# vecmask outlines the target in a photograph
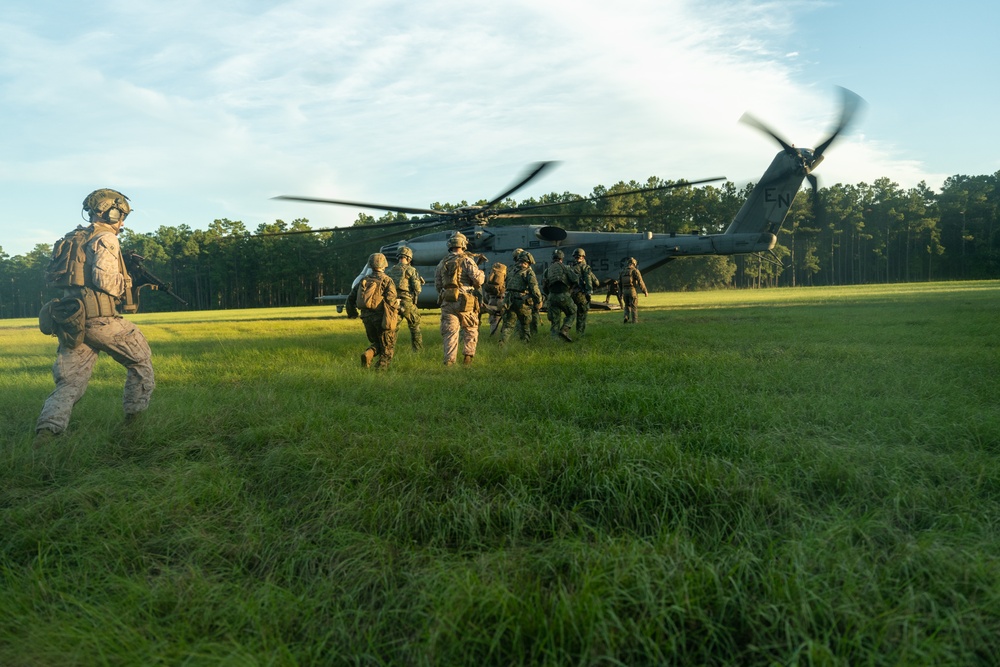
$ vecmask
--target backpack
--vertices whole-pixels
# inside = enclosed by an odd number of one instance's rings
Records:
[[[488,275],[487,283],[496,287],[499,288],[504,286],[506,281],[507,269],[506,265],[499,263],[493,263],[489,276]]]
[[[357,303],[361,308],[369,310],[375,310],[381,306],[383,302],[381,280],[372,276],[363,278],[359,286]]]
[[[452,255],[445,260],[444,271],[444,287],[450,289],[457,289],[461,287],[461,268],[460,257],[456,255]]]
[[[45,279],[48,287],[85,287],[85,272],[84,267],[86,260],[85,246],[92,237],[93,228],[79,226],[74,230],[55,242],[51,258],[45,272]]]

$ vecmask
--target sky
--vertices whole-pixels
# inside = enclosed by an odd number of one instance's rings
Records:
[[[536,161],[560,162],[513,196],[517,201],[553,192],[589,195],[595,186],[657,178],[673,180],[724,176],[740,186],[758,180],[779,147],[769,138],[738,120],[747,110],[794,145],[816,147],[838,117],[838,85],[865,99],[865,109],[827,151],[816,173],[822,186],[887,178],[906,189],[923,182],[938,192],[948,176],[992,174],[1000,170],[1000,90],[993,78],[1000,60],[1000,3],[973,0],[889,2],[874,0],[492,0],[364,0],[212,0],[89,0],[5,0],[0,22],[0,249],[11,257],[51,243],[81,222],[81,202],[90,191],[108,186],[129,195],[134,209],[125,224],[141,234],[169,225],[205,229],[216,219],[240,220],[253,231],[259,224],[307,218],[313,228],[351,226],[362,209],[273,200],[277,194],[332,198],[414,207],[494,198]]]

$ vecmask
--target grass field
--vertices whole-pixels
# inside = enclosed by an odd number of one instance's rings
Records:
[[[404,343],[387,373],[361,370],[357,358],[367,344],[362,327],[328,307],[134,316],[153,347],[158,386],[145,420],[129,434],[121,431],[122,368],[103,358],[65,436],[41,452],[30,447],[34,420],[50,389],[55,343],[26,320],[0,321],[0,665],[644,665],[648,664],[955,665],[997,664],[1000,651],[1000,281],[654,295],[642,301],[639,326],[623,327],[620,313],[592,312],[587,337],[570,345],[542,336],[527,346],[515,340],[502,351],[484,334],[473,367],[443,367],[436,311],[424,311],[425,353],[415,356]]]

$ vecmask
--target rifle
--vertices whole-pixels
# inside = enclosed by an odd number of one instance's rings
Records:
[[[131,290],[127,291],[124,309],[125,313],[135,313],[139,307],[140,290],[144,287],[163,292],[172,297],[184,306],[189,304],[174,292],[170,283],[164,281],[153,274],[143,264],[145,257],[131,251],[123,252],[123,257],[128,273],[132,278],[133,284]]]

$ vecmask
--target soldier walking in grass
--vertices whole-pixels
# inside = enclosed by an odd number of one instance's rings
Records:
[[[563,262],[565,256],[563,251],[557,248],[552,255],[552,262],[545,272],[542,281],[541,290],[547,305],[548,318],[551,324],[550,328],[552,337],[559,337],[568,342],[573,342],[569,335],[570,329],[568,322],[576,310],[570,293],[572,286],[578,282],[578,274]]]
[[[449,254],[439,262],[435,272],[435,286],[441,311],[441,332],[443,341],[444,363],[448,367],[456,362],[460,341],[463,353],[463,363],[467,365],[472,363],[477,348],[479,329],[479,302],[474,293],[483,285],[486,277],[471,255],[466,253],[467,239],[463,233],[455,232],[447,241]]]
[[[353,288],[346,301],[348,319],[355,319],[360,314],[370,345],[361,355],[361,365],[366,368],[371,366],[373,360],[378,357],[376,369],[387,369],[393,357],[398,323],[397,294],[394,281],[385,273],[388,263],[383,253],[374,253],[369,257],[368,266],[371,270],[371,274],[363,278]]]
[[[625,265],[620,274],[619,282],[622,296],[624,301],[624,324],[637,323],[637,303],[638,291],[642,292],[645,297],[649,295],[634,257],[629,257],[626,261]]]
[[[395,282],[397,295],[399,302],[398,312],[400,319],[405,319],[410,331],[412,350],[419,353],[423,348],[422,341],[422,333],[420,328],[421,318],[417,304],[418,298],[424,282],[416,268],[412,266],[413,251],[409,247],[403,246],[397,251],[397,263],[386,272]]]
[[[131,209],[128,198],[116,190],[100,189],[91,193],[83,202],[83,209],[89,219],[89,227],[81,226],[56,243],[46,275],[48,285],[62,288],[62,298],[48,302],[40,315],[39,325],[45,333],[55,334],[60,340],[53,372],[56,387],[46,400],[36,424],[35,447],[42,446],[66,430],[74,405],[83,396],[100,352],[105,352],[128,370],[122,399],[126,423],[130,423],[147,408],[155,385],[150,346],[137,326],[121,317],[117,310],[124,300],[126,312],[132,312],[132,281],[124,262],[118,236]]]
[[[571,288],[571,294],[575,307],[575,326],[576,332],[580,337],[585,334],[587,319],[594,288],[600,286],[600,281],[594,274],[591,267],[587,264],[585,250],[579,247],[573,252],[574,262],[569,266],[578,274],[577,284]]]
[[[515,265],[507,275],[505,284],[504,311],[499,343],[500,347],[505,345],[515,328],[519,331],[520,338],[526,342],[531,339],[531,330],[530,321],[533,314],[533,304],[541,302],[541,294],[535,273],[531,266],[531,254],[522,250],[516,259]]]
[[[620,308],[623,306],[621,293],[619,287],[619,282],[615,279],[610,279],[607,284],[607,292],[604,304],[609,304],[613,295],[616,299]]]

